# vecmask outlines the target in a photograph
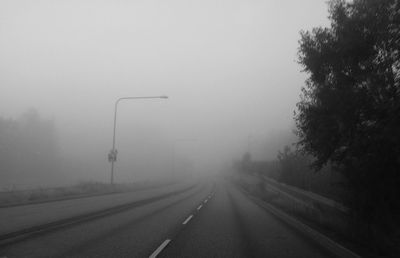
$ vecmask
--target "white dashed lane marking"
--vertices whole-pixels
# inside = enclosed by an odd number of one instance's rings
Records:
[[[166,239],[149,257],[150,258],[154,258],[158,256],[162,251],[169,243],[171,241],[170,239]]]
[[[182,224],[184,225],[188,223],[193,217],[193,215],[190,215]]]
[[[167,239],[148,257],[151,258],[156,258],[163,250],[171,241],[171,239]],[[184,222],[181,224],[186,225],[193,217],[193,215],[190,215],[190,216],[186,218]],[[208,200],[212,198],[212,194],[211,194],[204,200],[204,204],[207,203]],[[200,210],[203,206],[203,204],[200,204],[197,208],[197,210]],[[0,258],[4,258],[2,257],[0,257]]]

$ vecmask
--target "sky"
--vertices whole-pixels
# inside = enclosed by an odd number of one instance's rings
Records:
[[[59,140],[63,153],[96,165],[97,173],[89,176],[100,180],[106,178],[109,168],[106,157],[111,148],[114,104],[119,97],[168,95],[170,99],[129,100],[121,102],[118,107],[117,138],[119,180],[147,177],[145,172],[132,175],[131,170],[160,170],[171,165],[171,155],[191,161],[198,170],[214,170],[213,165],[229,162],[249,149],[255,159],[273,159],[294,127],[293,113],[306,77],[296,59],[300,31],[329,25],[326,1],[321,0],[287,1],[270,0],[226,1],[204,0],[200,1],[174,0],[167,1],[85,0],[57,1],[1,0],[0,8],[0,117],[15,118],[29,108],[34,107],[44,116],[55,121],[59,134]]]

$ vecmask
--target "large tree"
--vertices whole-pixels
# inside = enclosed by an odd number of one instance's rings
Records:
[[[400,206],[400,77],[400,4],[398,0],[363,0],[345,1],[337,0],[329,2],[331,27],[327,28],[315,28],[311,31],[301,32],[299,52],[299,61],[309,75],[306,85],[303,89],[297,112],[295,116],[301,148],[306,152],[313,155],[316,159],[314,165],[319,168],[328,163],[336,164],[348,180],[349,186],[353,193],[349,201],[355,216],[368,226],[369,232],[394,233],[393,229],[398,229]]]

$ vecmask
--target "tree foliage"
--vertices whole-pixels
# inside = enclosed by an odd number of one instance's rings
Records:
[[[301,100],[297,105],[298,111],[295,116],[300,140],[299,144],[303,150],[316,158],[315,165],[318,169],[329,162],[338,166],[347,179],[353,193],[351,201],[354,214],[368,224],[370,231],[392,232],[398,222],[400,207],[398,198],[400,194],[400,46],[400,2],[396,0],[355,0],[350,2],[338,0],[329,2],[331,28],[315,28],[311,31],[301,32],[299,52],[299,62],[309,75],[306,85],[302,90]]]

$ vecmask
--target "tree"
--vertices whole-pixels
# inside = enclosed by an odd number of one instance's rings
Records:
[[[315,28],[311,31],[301,32],[299,52],[299,62],[309,75],[305,86],[302,90],[301,100],[297,105],[298,111],[295,115],[300,148],[305,152],[315,157],[314,167],[319,168],[328,163],[335,164],[347,179],[352,192],[350,202],[354,216],[367,226],[369,236],[375,239],[383,239],[382,235],[392,234],[399,230],[400,162],[400,13],[400,3],[396,0],[355,0],[351,2],[338,0],[329,2],[331,28]]]

